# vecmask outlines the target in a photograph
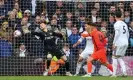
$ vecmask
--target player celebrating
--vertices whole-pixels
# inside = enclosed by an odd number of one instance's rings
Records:
[[[92,37],[88,36],[89,37],[84,38],[82,35],[87,34],[89,33],[86,31],[84,31],[81,35],[81,38],[77,41],[78,42],[74,44],[73,47],[75,47],[81,43],[84,39],[86,39],[86,46],[82,53],[80,54],[77,64],[76,70],[76,74],[73,76],[77,76],[79,73],[81,66],[84,62],[86,60],[87,60],[88,57],[93,53],[94,49],[93,40],[92,42]],[[87,73],[85,76],[82,77],[88,77]],[[91,65],[91,64],[90,63],[90,65]]]
[[[63,51],[57,48],[56,43],[55,45],[55,40],[56,40],[55,36],[62,37],[62,33],[59,33],[48,30],[45,23],[41,23],[40,26],[40,28],[41,32],[32,32],[33,35],[36,35],[40,37],[44,45],[44,49],[46,52],[50,52],[53,56],[56,56],[59,60],[61,58],[65,63],[66,71],[66,75],[71,76],[72,76],[70,72],[69,71],[69,62],[68,62],[66,57]],[[45,76],[49,74],[48,73],[49,69],[48,71],[50,65],[51,59],[50,57],[49,60],[48,58],[46,62],[47,66],[46,70],[43,75]]]
[[[128,47],[128,40],[129,36],[128,27],[125,22],[123,22],[121,17],[122,15],[123,14],[119,11],[115,13],[116,24],[115,22],[114,26],[115,34],[113,44],[113,57],[112,55],[113,63],[113,72],[114,70],[112,77],[116,77],[117,63],[118,65],[117,60],[119,62],[122,69],[123,75],[123,76],[127,76],[126,70],[126,66],[123,60],[122,59],[122,58],[125,54]]]
[[[113,70],[112,65],[109,64],[107,60],[106,53],[106,47],[105,49],[106,42],[105,37],[102,32],[98,31],[95,24],[93,23],[89,23],[89,22],[85,24],[85,27],[87,31],[89,34],[88,35],[84,35],[84,37],[91,36],[93,41],[94,47],[94,51],[90,57],[89,57],[87,61],[88,65],[88,74],[90,78],[91,76],[92,70],[92,66],[91,62],[95,60],[98,60],[101,64],[105,66],[110,70],[113,72]]]

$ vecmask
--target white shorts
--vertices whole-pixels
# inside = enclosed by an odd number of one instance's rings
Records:
[[[117,46],[116,50],[113,51],[113,55],[124,56],[126,53],[126,51],[128,47],[129,46],[126,45],[122,46]]]
[[[86,59],[94,52],[86,49],[79,55],[84,59]]]

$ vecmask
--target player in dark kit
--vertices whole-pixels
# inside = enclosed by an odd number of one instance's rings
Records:
[[[58,33],[47,29],[46,24],[45,23],[41,23],[40,26],[40,30],[42,31],[38,32],[31,32],[31,34],[36,35],[40,37],[44,45],[44,51],[48,52],[46,53],[50,53],[53,55],[51,56],[50,54],[47,55],[46,65],[47,65],[46,69],[43,75],[46,76],[48,75],[49,66],[50,66],[52,56],[54,56],[55,56],[59,59],[61,59],[65,62],[66,72],[67,77],[68,76],[72,76],[70,72],[69,71],[69,63],[66,57],[66,56],[63,51],[58,48],[55,42],[57,36],[58,37],[63,37],[61,33],[59,31]]]

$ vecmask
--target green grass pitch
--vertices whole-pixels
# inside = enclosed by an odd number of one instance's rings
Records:
[[[127,78],[121,77],[114,78],[108,77],[98,76],[88,77],[90,78],[85,78],[78,76],[74,77],[73,75],[72,77],[66,76],[0,76],[0,80],[133,80],[133,77],[125,77]]]

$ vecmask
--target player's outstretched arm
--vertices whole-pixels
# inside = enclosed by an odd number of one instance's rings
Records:
[[[32,35],[36,35],[42,37],[46,37],[41,33],[43,32],[31,32]]]
[[[84,37],[80,36],[82,37],[73,45],[73,48],[77,46],[78,45],[83,41]]]

